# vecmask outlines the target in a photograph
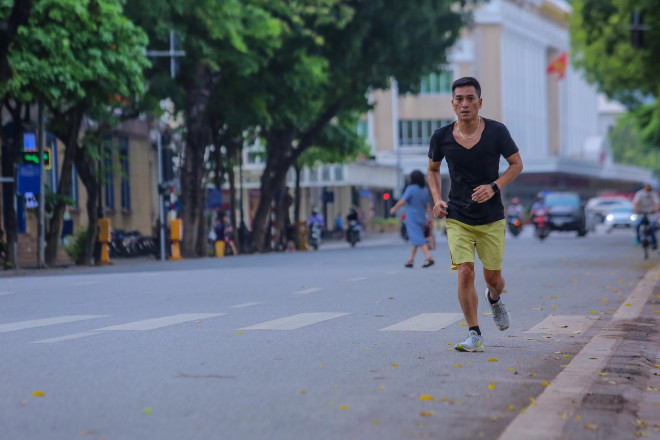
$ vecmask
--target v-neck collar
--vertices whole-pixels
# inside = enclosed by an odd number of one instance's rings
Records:
[[[480,144],[487,126],[486,121],[486,119],[481,116],[479,116],[483,122],[484,127],[479,139],[475,144],[468,148],[461,144],[458,140],[454,135],[454,129],[456,125],[457,121],[457,120],[453,122],[451,133],[451,135],[455,143],[460,146],[463,150],[467,150],[468,151],[473,149],[478,145]]]

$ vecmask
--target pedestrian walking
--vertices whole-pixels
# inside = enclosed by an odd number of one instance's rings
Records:
[[[435,131],[430,141],[428,175],[430,189],[434,200],[433,215],[438,218],[446,218],[447,237],[453,268],[458,270],[458,298],[469,329],[468,338],[455,346],[456,350],[471,352],[484,350],[483,339],[478,322],[478,296],[475,285],[475,272],[474,268],[475,248],[483,267],[483,274],[486,284],[485,298],[490,305],[494,321],[499,330],[505,331],[510,326],[510,315],[500,296],[504,290],[505,282],[502,271],[506,224],[500,190],[514,180],[522,172],[523,165],[519,150],[505,125],[494,120],[484,118],[479,115],[482,104],[480,83],[473,77],[465,77],[456,80],[452,85],[452,105],[457,117],[456,121]],[[450,181],[449,201],[442,200],[440,167],[443,159],[447,161]],[[499,172],[500,157],[504,157],[509,165],[500,177]]]
[[[414,259],[418,248],[420,248],[425,257],[425,262],[422,267],[426,268],[431,266],[435,263],[430,254],[424,230],[431,215],[431,209],[429,201],[430,197],[429,193],[423,173],[419,170],[414,170],[410,176],[410,184],[405,190],[401,198],[390,210],[390,214],[394,215],[397,210],[405,205],[406,209],[406,214],[405,223],[411,245],[411,251],[409,260],[405,263],[405,267],[412,268],[414,263]]]

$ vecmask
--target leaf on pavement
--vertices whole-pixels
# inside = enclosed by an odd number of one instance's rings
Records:
[[[551,384],[548,382],[541,382],[541,384],[540,385],[544,387],[548,386]]]
[[[32,392],[31,396],[34,397],[44,397],[45,395],[44,391],[40,390],[35,390],[37,391]]]
[[[348,405],[343,404],[341,405],[340,405],[339,409],[342,410],[347,410],[349,409]]]
[[[496,387],[496,382],[493,382],[488,385],[488,389],[495,389]]]
[[[455,368],[462,368],[462,365],[460,364],[455,364]]]
[[[434,411],[432,410],[428,410],[430,411],[422,411],[418,414],[422,417],[430,417],[434,415]]]
[[[419,399],[422,401],[433,401],[434,399],[432,395],[424,394],[425,395],[421,395]]]
[[[394,367],[398,367],[398,363],[392,363],[391,366]]]
[[[498,362],[500,361],[496,358],[492,358],[488,359],[488,362]]]
[[[508,408],[509,411],[515,411],[515,406],[511,405],[509,405]]]
[[[306,393],[306,390],[301,390],[300,393],[302,395],[306,395],[307,391]]]
[[[591,430],[598,430],[598,425],[596,424],[585,424],[584,427],[584,429]]]
[[[150,407],[146,407],[148,408],[145,408],[143,412],[145,413],[143,414],[151,414],[152,412],[152,408]]]

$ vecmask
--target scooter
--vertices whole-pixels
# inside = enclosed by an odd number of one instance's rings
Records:
[[[314,250],[318,250],[319,247],[322,241],[322,235],[321,226],[316,224],[312,224],[310,228],[310,232],[308,238],[308,243]]]
[[[550,232],[550,228],[548,224],[548,218],[547,211],[543,210],[537,210],[532,220],[532,221],[535,226],[535,235],[538,239],[542,241],[548,236]]]
[[[361,226],[357,220],[350,220],[348,224],[348,228],[346,232],[346,237],[347,241],[351,244],[351,247],[355,247],[356,243],[360,241],[361,237],[360,238],[361,232]]]
[[[519,216],[515,215],[511,216],[507,216],[507,225],[510,233],[515,237],[517,237],[522,231],[522,222]]]

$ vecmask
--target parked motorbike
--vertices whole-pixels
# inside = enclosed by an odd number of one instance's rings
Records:
[[[516,215],[512,216],[508,216],[507,219],[507,225],[510,233],[515,237],[517,237],[522,231],[522,221],[520,217]]]
[[[356,243],[360,241],[361,237],[361,226],[357,220],[350,220],[348,223],[348,228],[346,232],[346,239],[351,245],[351,247],[355,247]]]
[[[538,210],[533,217],[532,221],[535,226],[535,235],[538,239],[542,241],[548,236],[550,232],[550,228],[548,222],[548,212],[545,210]]]
[[[321,226],[316,224],[312,224],[310,228],[308,239],[308,243],[314,250],[318,250],[319,247],[322,241],[322,233]]]

